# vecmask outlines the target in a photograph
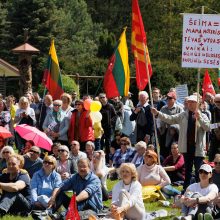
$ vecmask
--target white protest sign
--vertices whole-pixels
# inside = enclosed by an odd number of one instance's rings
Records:
[[[176,88],[177,100],[181,103],[183,104],[184,102],[185,97],[189,96],[188,95],[188,89],[187,84],[182,84],[184,85],[178,85]]]
[[[220,15],[202,14],[184,14],[183,23],[183,28],[182,51],[182,67],[201,68],[220,68]]]

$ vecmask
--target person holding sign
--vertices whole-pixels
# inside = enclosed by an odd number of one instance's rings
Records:
[[[153,114],[161,120],[169,124],[179,124],[180,127],[178,144],[180,153],[184,154],[185,168],[185,173],[184,190],[189,186],[192,175],[192,168],[194,164],[196,177],[197,182],[199,180],[198,173],[200,166],[202,165],[205,154],[204,148],[206,143],[206,133],[210,128],[210,122],[206,115],[202,113],[197,108],[197,96],[191,95],[188,99],[188,109],[178,114],[174,115],[168,115],[161,112],[154,108],[151,109],[152,114]],[[197,121],[199,123],[196,123],[196,119]],[[196,130],[197,132],[195,136]],[[197,130],[196,128],[197,125]],[[195,138],[196,135],[196,140]]]

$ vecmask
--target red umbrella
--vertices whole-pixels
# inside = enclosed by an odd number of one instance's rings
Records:
[[[21,124],[23,125],[18,125],[15,127],[15,131],[18,132],[18,133],[23,139],[28,140],[32,140],[36,146],[40,147],[41,148],[45,149],[49,151],[51,151],[51,146],[53,143],[51,139],[43,132],[36,128],[25,124]]]
[[[0,137],[3,137],[1,138],[6,139],[12,137],[12,136],[11,132],[4,127],[0,126]]]

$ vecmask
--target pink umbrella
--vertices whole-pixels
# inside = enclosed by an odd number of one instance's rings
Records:
[[[45,149],[49,151],[51,151],[51,146],[53,143],[51,139],[43,132],[36,128],[25,124],[20,124],[22,125],[17,125],[15,128],[15,130],[23,139],[28,140],[32,140],[36,146],[40,147],[41,148]]]

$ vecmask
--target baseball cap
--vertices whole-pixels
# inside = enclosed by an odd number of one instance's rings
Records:
[[[167,95],[167,97],[170,97],[176,100],[177,97],[175,92],[169,92]]]
[[[208,164],[203,164],[200,168],[199,170],[203,170],[209,173],[212,173],[212,167]]]
[[[195,95],[191,95],[188,97],[188,101],[192,101],[197,102],[197,96]]]

